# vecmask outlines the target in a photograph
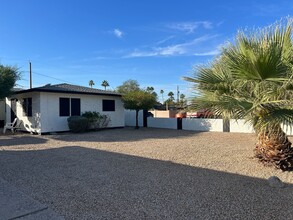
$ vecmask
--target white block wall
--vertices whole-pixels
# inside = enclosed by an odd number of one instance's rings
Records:
[[[136,126],[136,111],[134,110],[125,110],[125,126]],[[143,125],[143,112],[144,111],[140,110],[138,116],[138,124],[141,128]]]
[[[221,119],[210,119],[192,118],[184,118],[182,122],[182,129],[184,130],[203,131],[213,131],[222,132],[223,130],[223,120]]]
[[[148,127],[157,128],[176,129],[177,129],[177,119],[175,118],[158,118],[148,117],[148,122],[147,120]]]
[[[245,133],[253,133],[255,132],[252,125],[249,123],[245,123],[245,120],[241,119],[238,120],[232,119],[230,121],[230,132]]]
[[[284,132],[288,135],[293,135],[293,124],[289,125],[291,124],[282,124],[282,126],[281,126]]]

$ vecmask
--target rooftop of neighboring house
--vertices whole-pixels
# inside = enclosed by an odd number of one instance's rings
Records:
[[[48,84],[44,86],[40,87],[36,87],[31,89],[16,91],[13,93],[18,94],[19,94],[31,92],[44,92],[63,93],[82,94],[101,95],[120,96],[121,96],[121,94],[113,91],[110,91],[92,88],[81,86],[63,83],[64,84],[58,84],[54,85]]]

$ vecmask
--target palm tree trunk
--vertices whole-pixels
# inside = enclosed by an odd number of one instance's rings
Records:
[[[274,165],[275,167],[284,171],[293,170],[293,148],[291,147],[292,143],[288,139],[287,135],[283,131],[279,125],[277,128],[268,131],[268,129],[264,131],[259,132],[258,137],[258,142],[255,149],[255,156],[262,162],[267,165]]]

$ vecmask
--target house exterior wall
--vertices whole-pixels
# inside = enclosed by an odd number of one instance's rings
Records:
[[[40,108],[40,94],[36,92],[31,92],[33,93],[28,93],[15,95],[12,97],[17,99],[16,106],[16,115],[18,119],[22,121],[22,124],[21,129],[24,131],[41,133],[40,118],[39,119]],[[33,116],[29,117],[24,114],[23,107],[23,99],[25,98],[32,98],[32,115]],[[11,122],[11,100],[10,98],[6,98],[6,122]]]
[[[122,102],[121,97],[116,96],[98,95],[74,94],[60,93],[48,93],[40,92],[40,102],[41,110],[40,108],[41,118],[41,128],[42,126],[41,132],[43,133],[50,132],[69,131],[67,120],[68,116],[59,116],[59,98],[79,98],[81,102],[81,113],[88,111],[95,111],[109,116],[110,120],[108,127],[125,127],[124,118],[124,108]],[[115,111],[103,111],[102,106],[102,99],[115,100]]]
[[[154,111],[150,111],[156,119],[157,118],[175,118],[177,111],[175,110],[152,110]]]

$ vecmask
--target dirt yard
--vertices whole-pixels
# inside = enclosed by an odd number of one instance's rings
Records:
[[[253,158],[253,149],[257,138],[252,134],[245,134],[206,132],[199,133],[173,130],[144,128],[137,130],[130,128],[126,128],[79,134],[63,134],[43,136],[25,134],[7,135],[0,134],[0,177],[17,187],[23,192],[42,203],[46,204],[67,219],[293,219],[293,172],[283,172],[259,164],[257,160]],[[270,187],[267,180],[271,176],[277,176],[287,185],[283,188],[274,188]]]

